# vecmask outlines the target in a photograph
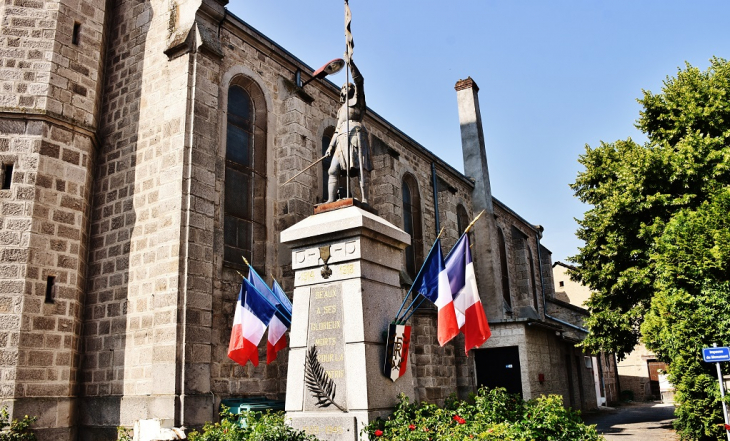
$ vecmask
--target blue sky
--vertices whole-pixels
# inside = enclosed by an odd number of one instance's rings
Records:
[[[575,218],[581,218],[588,208],[575,199],[569,187],[581,169],[577,161],[586,144],[592,146],[629,137],[643,142],[646,138],[633,126],[641,111],[636,99],[642,96],[642,89],[659,92],[665,77],[674,75],[686,61],[705,70],[712,55],[730,59],[729,2],[712,0],[683,1],[511,0],[350,0],[355,48],[354,57],[365,78],[368,106],[457,169],[463,170],[454,83],[470,75],[478,84],[493,195],[529,221],[546,227],[543,242],[553,253],[553,262],[578,253]],[[230,0],[228,9],[315,69],[344,52],[343,1]],[[344,72],[331,79],[338,84],[344,81]]]

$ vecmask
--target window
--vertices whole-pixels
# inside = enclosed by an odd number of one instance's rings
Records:
[[[2,170],[2,185],[1,189],[9,189],[11,188],[13,169],[13,164],[4,164]]]
[[[240,268],[244,265],[242,256],[246,257],[257,269],[263,269],[265,261],[264,252],[266,237],[265,221],[266,206],[265,202],[266,186],[266,121],[265,102],[258,86],[250,80],[242,80],[229,88],[228,101],[225,165],[224,234],[224,263]]]
[[[72,34],[72,43],[73,45],[77,45],[79,44],[80,32],[80,27],[81,27],[80,23],[74,23]]]
[[[457,204],[457,228],[459,236],[461,236],[469,223],[469,217],[467,212],[465,208],[462,204]]]
[[[502,287],[503,293],[503,298],[510,310],[512,306],[510,292],[509,279],[506,250],[505,238],[502,230],[498,228],[498,232],[499,250],[500,254]]]
[[[530,284],[532,288],[533,300],[533,305],[535,310],[539,312],[537,287],[535,269],[533,254],[530,247],[527,246],[528,255],[530,271]]]
[[[408,174],[403,177],[402,187],[403,217],[404,231],[411,235],[411,244],[405,250],[405,255],[406,271],[411,278],[415,278],[422,262],[423,256],[421,217],[420,196],[417,183],[415,179],[412,175]]]
[[[47,281],[45,297],[45,303],[54,303],[55,299],[56,290],[55,283],[55,276],[48,276]]]
[[[560,281],[559,283],[559,287],[564,287],[564,281]]]

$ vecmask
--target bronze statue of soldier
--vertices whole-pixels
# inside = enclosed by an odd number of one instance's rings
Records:
[[[367,197],[369,173],[372,169],[367,131],[362,123],[366,108],[363,77],[351,59],[349,65],[352,76],[353,83],[343,85],[340,94],[340,100],[342,104],[338,112],[338,121],[336,129],[325,155],[333,157],[328,172],[328,203],[336,200],[338,185],[338,177],[342,174],[346,174],[348,178],[358,176],[361,194],[361,202],[367,204]],[[349,158],[348,155],[348,137],[349,139]]]

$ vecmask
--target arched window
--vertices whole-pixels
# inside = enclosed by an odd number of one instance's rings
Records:
[[[243,266],[242,256],[246,257],[257,269],[263,269],[265,265],[264,251],[266,240],[266,230],[265,226],[266,212],[265,196],[266,192],[266,117],[265,102],[260,88],[249,79],[241,79],[229,88],[228,99],[224,197],[224,262],[232,266]]]
[[[512,306],[510,293],[509,278],[507,260],[507,254],[505,239],[504,235],[501,229],[498,228],[498,235],[500,258],[501,265],[502,283],[503,296],[504,300],[510,309]]]
[[[533,298],[533,302],[535,310],[539,312],[538,301],[537,285],[535,275],[536,277],[535,270],[535,266],[533,258],[533,254],[530,247],[527,246],[528,255],[530,270],[530,284],[532,287]]]
[[[411,235],[411,244],[405,250],[405,255],[406,271],[411,278],[415,278],[422,262],[423,256],[421,217],[421,208],[420,195],[417,183],[415,179],[412,175],[408,174],[403,177],[402,187],[403,217],[404,231]]]

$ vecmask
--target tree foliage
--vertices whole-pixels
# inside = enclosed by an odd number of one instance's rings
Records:
[[[720,432],[717,423],[722,422],[715,368],[702,362],[701,349],[714,343],[730,345],[730,62],[715,57],[705,72],[688,64],[673,77],[667,78],[659,95],[646,91],[639,101],[643,106],[637,125],[649,139],[642,146],[629,139],[587,148],[579,161],[586,167],[572,186],[578,199],[593,206],[579,222],[578,235],[586,244],[572,260],[578,265],[571,275],[595,291],[588,304],[592,315],[587,324],[591,332],[583,344],[589,349],[614,351],[621,357],[632,350],[639,338],[663,360],[669,362],[670,380],[676,385],[679,404],[677,424],[683,439],[712,439]]]
[[[641,146],[630,139],[602,144],[595,148],[588,147],[578,161],[585,167],[571,187],[580,200],[593,206],[579,222],[578,237],[585,241],[585,246],[571,260],[578,264],[572,276],[595,291],[588,305],[593,315],[587,324],[592,332],[584,344],[591,349],[611,350],[621,356],[631,351],[638,341],[640,327],[655,291],[656,261],[652,258],[657,241],[674,215],[685,210],[695,210],[712,195],[730,183],[730,65],[724,60],[715,58],[706,72],[688,65],[673,78],[667,78],[660,95],[645,91],[640,103],[644,106],[636,125],[647,134],[648,142]]]

